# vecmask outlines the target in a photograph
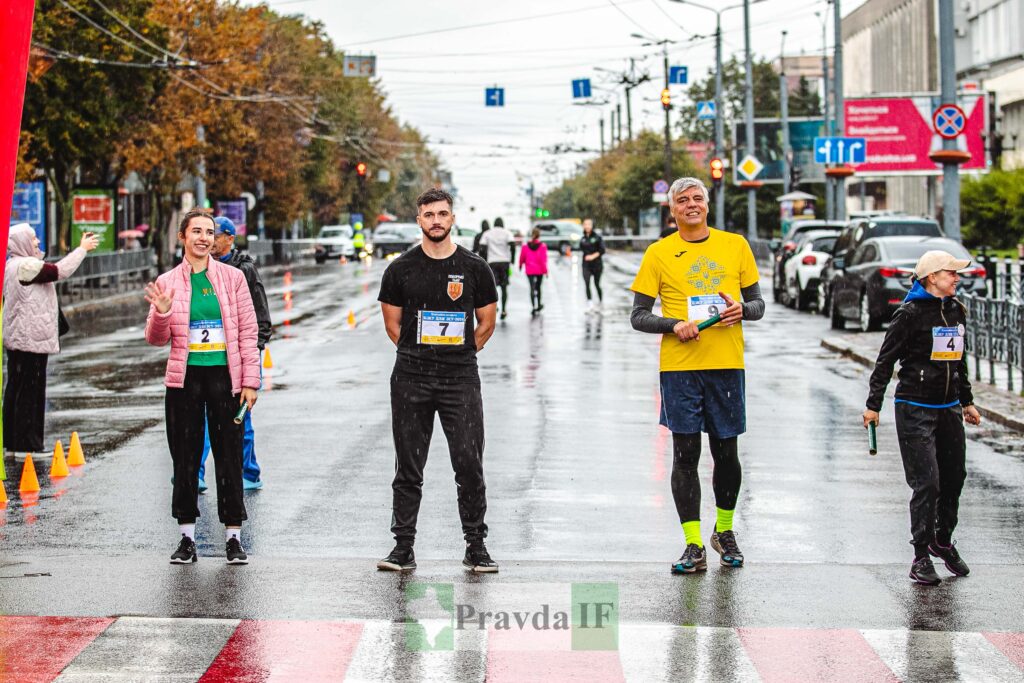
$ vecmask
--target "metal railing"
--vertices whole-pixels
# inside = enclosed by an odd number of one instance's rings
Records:
[[[1022,301],[1022,263],[1020,259],[986,257],[981,255],[977,260],[977,264],[985,268],[990,298],[1017,301]]]
[[[79,267],[70,277],[57,283],[57,289],[64,303],[68,303],[107,296],[142,288],[146,282],[156,276],[156,261],[155,252],[151,249],[88,254]],[[61,258],[50,258],[51,263]]]
[[[1015,391],[1014,375],[1024,373],[1024,305],[1021,301],[983,297],[971,294],[963,294],[958,297],[965,305],[970,324],[966,326],[967,353],[974,356],[974,379],[982,382],[982,366],[987,365],[988,383],[994,386],[1005,365],[1006,379],[1006,389]],[[1024,389],[1024,375],[1020,383]]]

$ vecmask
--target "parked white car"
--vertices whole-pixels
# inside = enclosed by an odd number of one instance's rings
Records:
[[[314,256],[316,263],[322,264],[329,258],[341,256],[352,259],[355,255],[353,240],[354,231],[351,225],[344,225],[330,225],[322,227],[314,245]]]
[[[825,229],[809,231],[803,234],[797,244],[792,255],[784,263],[785,289],[785,304],[800,310],[807,310],[813,302],[817,302],[818,286],[822,269],[831,254],[837,238],[839,234],[838,230]]]

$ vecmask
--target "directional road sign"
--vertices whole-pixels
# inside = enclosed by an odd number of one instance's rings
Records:
[[[669,189],[669,183],[661,178],[653,183],[653,193],[667,193]]]
[[[711,100],[707,101],[698,101],[696,106],[697,108],[697,116],[698,120],[712,120],[716,118],[716,105],[714,101]]]
[[[842,137],[814,137],[814,162],[822,164],[844,164],[848,163],[857,164],[866,162],[866,138]]]
[[[485,106],[490,107],[504,107],[504,88],[493,87],[491,88],[486,88],[485,93]]]
[[[962,109],[957,104],[942,104],[933,112],[932,121],[934,130],[942,137],[948,139],[953,139],[962,134],[967,122],[967,117]]]
[[[753,181],[765,166],[757,159],[751,155],[746,155],[739,163],[737,167],[738,172],[748,180]]]
[[[588,77],[583,79],[574,79],[572,82],[573,94],[573,98],[588,98],[592,96],[591,80]]]
[[[669,84],[684,85],[688,83],[688,66],[669,66]]]

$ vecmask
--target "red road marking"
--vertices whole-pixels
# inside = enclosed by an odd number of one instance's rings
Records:
[[[293,681],[304,683],[311,681],[343,681],[362,634],[363,625],[355,622],[277,621],[257,621],[243,620],[200,681],[207,683],[226,681],[244,683],[253,683],[265,681]]]
[[[48,683],[56,678],[67,665],[115,620],[106,618],[39,617],[13,616],[2,616],[0,620],[0,681],[16,681],[20,683]]]
[[[750,658],[762,679],[767,682],[778,681],[891,681],[895,683],[899,680],[857,630],[764,628],[760,629],[739,628],[737,632]]]
[[[1024,669],[1024,633],[990,632],[984,632],[984,637],[996,647],[1011,661],[1020,668]]]
[[[537,630],[529,628],[518,630],[498,630],[491,628],[488,633],[486,682],[493,683],[537,681],[547,683],[551,681],[582,681],[599,683],[624,682],[625,678],[618,651],[587,651],[571,649],[571,633],[567,630]]]

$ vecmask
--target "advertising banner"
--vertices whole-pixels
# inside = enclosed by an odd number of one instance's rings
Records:
[[[33,227],[40,242],[39,249],[45,253],[47,249],[46,192],[46,183],[42,180],[23,183],[16,183],[13,195],[11,218],[10,224],[27,223]]]
[[[752,153],[748,149],[746,142],[745,126],[737,124],[733,127],[734,139],[734,154],[732,167],[734,172],[734,183],[743,179],[738,176],[738,161],[751,153],[764,167],[754,179],[765,183],[782,184],[784,167],[782,126],[780,119],[754,119],[755,147]],[[793,152],[792,165],[800,169],[802,182],[824,182],[824,167],[814,162],[814,138],[824,135],[824,124],[821,118],[812,118],[790,117],[789,122],[790,144]]]
[[[228,217],[235,224],[237,231],[237,236],[246,236],[247,204],[246,199],[237,199],[235,200],[216,200],[214,203],[215,211],[215,215]]]
[[[77,188],[71,192],[72,213],[71,220],[71,248],[77,247],[84,232],[95,232],[99,238],[98,252],[114,252],[116,243],[116,213],[115,208],[116,190],[112,188]]]
[[[942,138],[933,128],[933,113],[942,103],[938,95],[917,95],[913,96],[845,99],[845,135],[866,138],[866,162],[852,165],[858,175],[940,175],[943,167],[929,159],[929,152],[942,147]],[[971,153],[971,159],[959,167],[965,171],[978,171],[987,169],[983,134],[986,130],[986,117],[987,107],[984,94],[962,94],[957,101],[967,118],[962,134],[956,138],[958,149]]]

